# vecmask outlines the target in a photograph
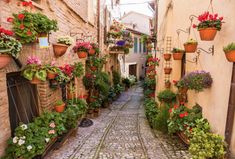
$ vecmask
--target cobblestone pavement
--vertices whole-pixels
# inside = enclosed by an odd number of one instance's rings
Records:
[[[67,142],[58,150],[53,151],[44,158],[49,159],[185,159],[189,159],[187,150],[186,152],[187,147],[176,137],[171,137],[167,135],[151,129],[144,114],[143,101],[143,91],[140,87],[136,86],[126,92],[124,92],[112,105],[109,109],[102,109],[100,117],[91,120],[95,123],[91,126],[86,128],[79,128],[78,132],[75,137],[69,138]]]

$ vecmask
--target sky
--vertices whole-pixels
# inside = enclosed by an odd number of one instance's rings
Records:
[[[151,0],[120,0],[120,5],[121,3],[120,7],[122,16],[125,13],[127,13],[131,11],[133,11],[141,13],[149,16],[153,16],[153,11],[152,13],[151,9],[149,9],[148,3],[144,3],[146,2],[153,1]],[[121,5],[123,4],[129,4],[127,5]],[[137,3],[141,3],[140,4],[136,4]],[[132,3],[136,3],[134,4]]]

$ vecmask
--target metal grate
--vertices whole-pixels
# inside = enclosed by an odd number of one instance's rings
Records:
[[[13,134],[16,127],[19,126],[20,122],[27,123],[31,122],[34,117],[38,116],[39,112],[38,103],[38,98],[36,86],[29,83],[29,81],[22,77],[19,72],[17,73],[11,73],[7,74],[7,87],[8,95],[9,107],[9,111],[11,130],[12,134]]]

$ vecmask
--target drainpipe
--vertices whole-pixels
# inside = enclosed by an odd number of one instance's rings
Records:
[[[97,0],[97,17],[98,15],[97,22],[97,41],[100,48],[100,0]]]

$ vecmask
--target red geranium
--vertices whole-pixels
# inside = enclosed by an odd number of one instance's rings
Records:
[[[8,17],[7,19],[7,23],[8,22],[12,23],[14,20],[12,17]]]
[[[183,118],[184,117],[184,113],[182,113],[178,115],[180,116],[178,117]]]
[[[33,35],[32,34],[32,33],[29,29],[27,32],[28,37],[29,36]]]
[[[179,106],[175,104],[174,107],[174,109],[177,109]]]
[[[18,18],[19,20],[23,20],[25,17],[25,15],[23,14],[18,14]]]
[[[169,111],[170,114],[172,112],[172,108],[170,108]]]
[[[8,30],[5,29],[0,27],[0,34],[3,33],[6,35],[11,36],[14,34],[12,31]]]
[[[20,28],[22,31],[25,27],[23,24],[20,24]]]
[[[63,67],[59,67],[62,71],[62,72],[71,78],[73,75],[72,74],[74,69],[71,65],[67,64]]]

